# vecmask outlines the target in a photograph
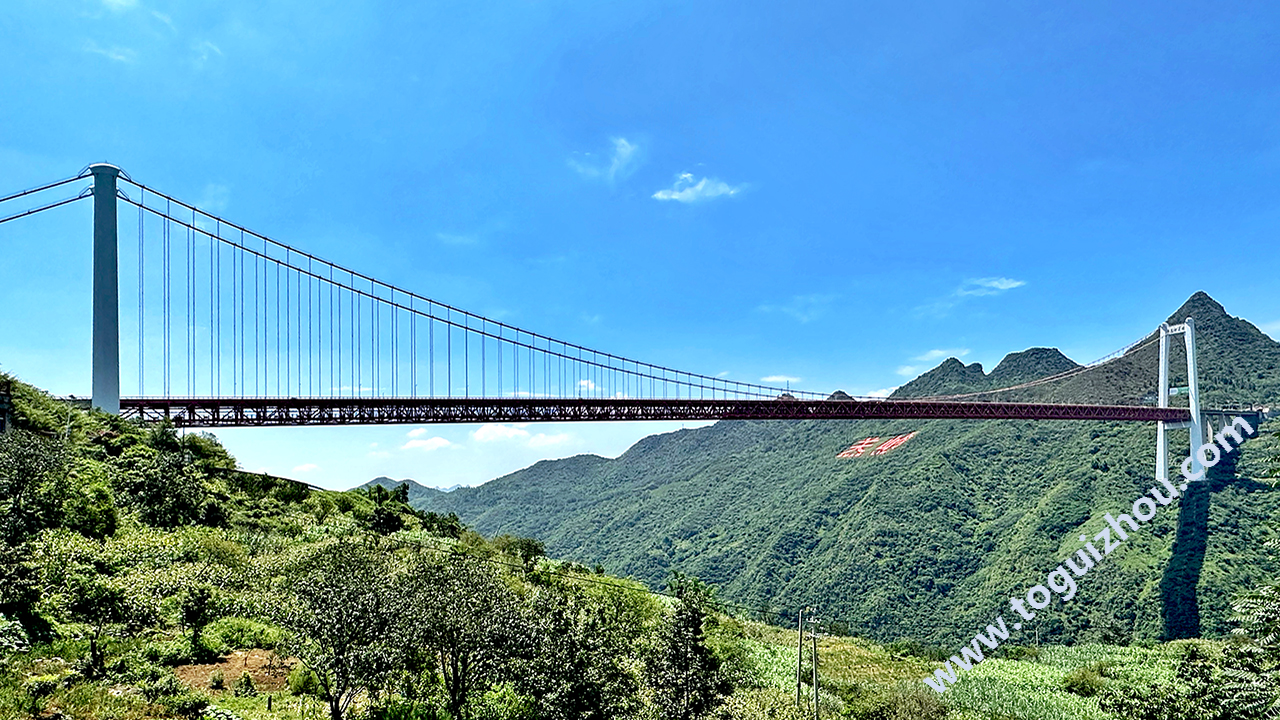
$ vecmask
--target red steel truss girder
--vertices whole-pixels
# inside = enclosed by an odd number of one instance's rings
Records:
[[[850,401],[846,400],[714,400],[412,398],[122,398],[120,416],[152,423],[168,419],[178,426],[195,427],[408,424],[445,423],[607,421],[672,420],[927,419],[984,419],[1154,421],[1181,422],[1191,419],[1187,408],[1064,404],[903,400]]]

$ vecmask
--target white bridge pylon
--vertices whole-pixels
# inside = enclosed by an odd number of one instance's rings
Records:
[[[1205,438],[1198,386],[1194,320],[1188,316],[1184,323],[1173,325],[1162,323],[1159,329],[1159,358],[1158,407],[1169,408],[1170,389],[1169,384],[1169,352],[1171,336],[1181,334],[1184,340],[1186,355],[1190,421],[1176,423],[1157,421],[1156,480],[1168,481],[1168,429],[1189,429],[1189,451],[1193,477],[1203,471],[1196,451]]]

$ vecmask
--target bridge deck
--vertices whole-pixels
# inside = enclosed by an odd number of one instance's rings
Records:
[[[1190,418],[1188,409],[1135,406],[919,400],[698,400],[574,399],[409,398],[170,398],[122,398],[120,416],[154,423],[167,419],[181,427],[340,425],[518,422],[613,421],[667,420],[672,421],[729,420],[870,419],[987,419],[1153,421],[1184,422]]]

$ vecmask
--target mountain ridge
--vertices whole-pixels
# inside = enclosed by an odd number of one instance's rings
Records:
[[[906,637],[946,643],[960,639],[1019,587],[1025,588],[1072,551],[1078,531],[1144,491],[1151,474],[1154,428],[1134,423],[969,421],[723,421],[710,426],[645,438],[614,460],[588,456],[543,462],[476,487],[422,496],[420,508],[454,513],[486,534],[508,533],[536,537],[558,556],[596,564],[658,587],[673,570],[693,574],[720,586],[727,597],[744,604],[818,605],[856,630],[884,640]],[[1252,523],[1280,510],[1276,495],[1230,473],[1205,486],[1204,512],[1194,516],[1165,514],[1125,550],[1132,557],[1089,576],[1097,603],[1070,606],[1040,633],[1051,640],[1148,639],[1225,631],[1230,594],[1261,572],[1280,570],[1266,554],[1245,552],[1262,533]],[[1205,404],[1280,400],[1280,345],[1199,292],[1174,313],[1195,315]],[[1156,384],[1154,333],[1123,356],[1060,381],[1001,393],[1000,399],[1025,401],[1139,403]],[[1035,348],[1006,356],[991,374],[951,358],[904,387],[904,395],[966,392],[1081,367],[1052,348]],[[888,438],[912,432],[918,435],[891,452],[846,460],[835,456],[861,437]],[[1171,612],[1177,598],[1199,608],[1194,618]],[[1171,384],[1179,384],[1180,343],[1174,343]],[[1202,542],[1202,560],[1194,562],[1194,542]]]

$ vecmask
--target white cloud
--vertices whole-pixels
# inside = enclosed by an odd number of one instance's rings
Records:
[[[1026,285],[1025,281],[1002,277],[986,277],[988,278],[967,279],[948,296],[934,302],[919,306],[915,309],[917,314],[941,318],[946,316],[958,305],[970,297],[992,296],[1001,294],[1009,290]]]
[[[595,383],[590,380],[585,379],[578,382],[578,386],[583,389],[589,391],[594,391],[597,387]]]
[[[956,296],[983,296],[996,295],[1008,290],[1025,285],[1024,281],[1001,277],[988,277],[990,278],[968,279],[956,292]]]
[[[482,426],[472,433],[472,437],[478,442],[489,442],[530,437],[530,433],[520,427],[489,423]]]
[[[731,196],[739,192],[743,187],[733,187],[719,180],[708,178],[703,178],[695,182],[694,177],[691,173],[680,173],[672,187],[655,192],[652,197],[658,200],[673,200],[684,203],[692,203],[722,196]]]
[[[839,296],[834,294],[807,294],[792,297],[787,303],[780,305],[763,305],[758,308],[764,312],[774,312],[789,315],[801,323],[809,323],[824,314],[828,307]]]
[[[928,362],[951,357],[961,358],[969,354],[970,350],[966,348],[957,348],[955,349],[932,349],[921,355],[914,358],[915,361]]]
[[[614,146],[614,151],[608,171],[608,176],[611,180],[623,173],[636,157],[637,146],[622,137],[612,139]]]
[[[166,25],[172,31],[177,31],[170,16],[153,10],[151,11],[151,15]]]
[[[899,386],[894,386],[892,387],[884,388],[872,391],[868,393],[868,397],[879,398],[883,398],[887,397],[897,390]]]
[[[801,381],[801,378],[784,375],[769,375],[761,378],[760,381],[768,383],[797,383]]]
[[[552,435],[547,435],[543,433],[538,433],[530,438],[527,445],[532,448],[546,447],[563,443],[569,440],[571,436],[567,433],[560,433]]]
[[[297,466],[292,469],[292,473],[305,473],[314,471],[320,469],[319,465],[312,463],[308,463]]]
[[[611,184],[630,175],[638,165],[639,157],[639,146],[623,137],[610,138],[614,148],[606,166],[595,162],[591,153],[585,153],[586,162],[570,158],[569,163],[570,167],[584,177],[604,179]]]
[[[196,55],[196,65],[201,66],[214,54],[221,56],[224,54],[218,46],[209,41],[203,41],[193,45],[193,50]]]
[[[920,366],[904,365],[898,367],[895,372],[900,375],[906,377],[914,376],[920,368]]]
[[[426,434],[429,431],[425,428],[415,428],[407,433],[407,436],[411,438],[416,438]],[[376,446],[376,443],[373,444]]]
[[[1269,322],[1257,325],[1260,330],[1275,339],[1280,340],[1280,321]]]
[[[103,0],[104,5],[108,8],[114,11],[121,11],[133,7],[137,4],[136,0]]]
[[[442,437],[435,436],[426,439],[416,438],[410,440],[401,446],[401,450],[420,449],[427,453],[438,449],[449,447],[453,445],[450,441]]]
[[[102,48],[92,41],[87,41],[83,51],[101,55],[115,61],[128,63],[134,61],[136,54],[132,49],[118,47],[106,48]]]
[[[391,453],[384,451],[371,451],[367,453],[367,457],[373,459],[383,459],[391,457]]]

